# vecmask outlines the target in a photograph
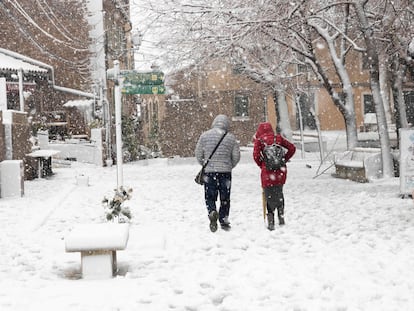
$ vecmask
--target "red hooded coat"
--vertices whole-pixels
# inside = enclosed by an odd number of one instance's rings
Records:
[[[285,184],[287,175],[287,170],[286,165],[279,170],[275,171],[268,171],[263,160],[262,152],[265,144],[270,145],[274,143],[275,134],[271,125],[269,122],[264,122],[259,124],[257,131],[254,138],[254,144],[253,157],[258,166],[261,168],[261,183],[263,188],[272,186],[277,185],[281,185]],[[287,149],[285,156],[286,163],[294,154],[296,150],[295,145],[290,142],[282,136],[280,134],[276,134],[276,143],[282,146]]]

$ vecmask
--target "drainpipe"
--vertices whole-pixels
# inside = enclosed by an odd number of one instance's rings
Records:
[[[53,85],[53,88],[56,90],[81,96],[89,98],[96,99],[96,95],[91,93],[84,92],[79,90],[69,88],[55,85]]]

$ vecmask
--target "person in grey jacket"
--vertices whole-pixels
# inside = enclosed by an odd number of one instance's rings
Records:
[[[210,224],[210,230],[214,233],[217,229],[217,221],[218,219],[223,230],[230,230],[230,224],[229,219],[232,170],[238,163],[240,159],[240,150],[239,145],[234,135],[229,132],[230,122],[227,116],[221,114],[215,118],[210,129],[200,135],[195,150],[195,156],[199,164],[203,165],[210,155],[223,135],[225,135],[222,141],[213,155],[205,169],[204,184],[204,193]],[[220,196],[220,205],[219,212],[217,212],[216,203],[219,194]]]

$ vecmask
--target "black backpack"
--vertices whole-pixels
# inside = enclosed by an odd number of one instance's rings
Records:
[[[262,150],[263,159],[265,163],[266,169],[270,171],[274,171],[278,170],[282,167],[285,166],[285,149],[280,145],[276,143],[276,136],[275,136],[274,140],[274,144],[268,145],[262,140],[261,140],[264,145],[263,152]]]

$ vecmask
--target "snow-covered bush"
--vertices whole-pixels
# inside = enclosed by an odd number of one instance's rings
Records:
[[[124,206],[123,203],[131,198],[132,190],[131,188],[127,190],[122,187],[114,189],[115,193],[113,198],[111,200],[104,196],[103,205],[104,205],[105,217],[107,221],[113,221],[118,218],[118,222],[127,222],[133,217],[129,208]]]

